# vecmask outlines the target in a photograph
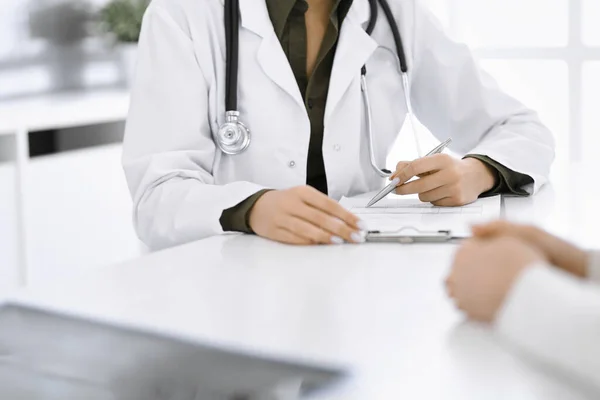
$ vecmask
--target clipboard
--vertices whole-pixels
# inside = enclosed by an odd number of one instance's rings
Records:
[[[469,238],[465,237],[454,236],[450,230],[427,231],[423,231],[413,227],[405,227],[395,231],[369,231],[366,236],[366,241],[373,243],[396,243],[405,244],[428,243],[456,243]]]

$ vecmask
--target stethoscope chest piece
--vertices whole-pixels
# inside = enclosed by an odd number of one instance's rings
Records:
[[[216,142],[223,153],[230,155],[236,155],[245,151],[249,146],[251,141],[250,138],[250,131],[243,123],[239,121],[239,112],[235,111],[228,111],[226,114],[226,119],[225,123],[221,125],[217,134]]]

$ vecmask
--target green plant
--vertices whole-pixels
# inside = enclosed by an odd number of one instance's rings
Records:
[[[100,11],[100,16],[105,29],[116,36],[117,40],[121,42],[133,43],[138,42],[142,24],[143,17],[150,0],[113,0]]]

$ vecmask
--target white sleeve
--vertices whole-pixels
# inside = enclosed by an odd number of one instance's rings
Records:
[[[530,193],[536,192],[547,181],[551,165],[554,159],[554,139],[551,133],[540,121],[536,113],[499,89],[492,77],[480,68],[468,47],[453,41],[446,35],[437,20],[415,0],[415,34],[412,86],[415,113],[419,119],[440,141],[452,136],[453,142],[451,149],[461,154],[479,154],[488,156],[511,170],[528,175],[534,179],[533,187],[525,189]]]
[[[600,289],[596,286],[576,278],[558,269],[543,265],[537,265],[524,272],[512,289],[496,319],[495,328],[499,335],[526,354],[552,366],[571,376],[587,382],[600,388],[600,347],[597,343],[600,339]]]
[[[600,284],[600,251],[593,251],[589,253],[588,274],[588,279],[596,283]]]
[[[208,98],[208,85],[196,57],[193,44],[188,32],[164,9],[154,2],[149,8],[145,16],[139,45],[138,64],[124,142],[123,165],[134,203],[134,223],[139,236],[151,249],[159,249],[195,240],[223,232],[219,221],[222,211],[236,205],[262,188],[252,183],[238,182],[221,186],[214,185],[213,168],[216,152],[209,123]]]

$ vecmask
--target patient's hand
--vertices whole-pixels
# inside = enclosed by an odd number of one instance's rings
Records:
[[[504,221],[498,221],[486,225],[474,226],[473,233],[476,237],[489,239],[504,236],[509,236],[518,238],[538,248],[548,260],[552,264],[570,273],[582,278],[587,276],[588,254],[584,251],[575,246],[536,227],[532,226],[515,224]]]
[[[520,239],[508,236],[503,236],[498,238],[488,239],[474,239],[465,243],[457,253],[451,272],[446,281],[446,285],[449,296],[453,298],[458,308],[464,311],[470,318],[481,321],[489,322],[493,321],[511,288],[521,274],[525,269],[538,263],[546,261],[542,252],[537,248]]]

